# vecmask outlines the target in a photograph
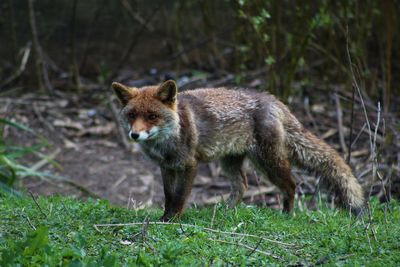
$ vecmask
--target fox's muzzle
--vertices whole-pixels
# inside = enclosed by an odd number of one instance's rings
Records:
[[[129,138],[136,141],[139,137],[140,135],[137,133],[135,133],[131,131],[129,131]]]
[[[137,142],[144,141],[155,138],[157,135],[159,128],[155,126],[150,129],[150,131],[145,131],[135,132],[131,130],[130,130],[128,135],[130,139],[131,139]]]

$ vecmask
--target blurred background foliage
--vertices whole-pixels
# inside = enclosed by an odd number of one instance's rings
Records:
[[[113,1],[99,0],[78,1],[74,0],[34,0],[38,37],[51,78],[63,73],[70,74],[72,82],[77,85],[76,75],[97,81],[108,81],[116,77],[121,69],[125,68],[141,72],[154,68],[173,70],[179,72],[190,68],[215,73],[234,73],[236,84],[244,84],[248,70],[259,70],[265,73],[265,83],[262,87],[286,99],[290,95],[303,93],[306,87],[329,89],[340,83],[351,91],[352,82],[348,53],[352,59],[357,77],[370,97],[375,97],[381,100],[386,111],[390,109],[391,100],[399,88],[399,57],[400,45],[398,31],[400,24],[397,16],[400,12],[400,4],[394,0],[336,1],[300,1],[226,0],[222,1],[204,0],[148,1],[117,0]],[[20,50],[32,41],[27,0],[6,0],[1,3],[0,31],[1,41],[0,55],[1,81],[5,80],[14,70],[15,64],[21,60]],[[31,76],[35,71],[25,71],[19,82],[33,81]]]

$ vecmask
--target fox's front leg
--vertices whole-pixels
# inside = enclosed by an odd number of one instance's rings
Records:
[[[165,210],[163,216],[159,219],[162,221],[168,221],[177,215],[180,216],[184,208],[186,200],[190,194],[192,187],[194,178],[196,174],[197,170],[197,164],[192,164],[184,166],[182,169],[177,170],[161,167],[161,170],[164,188],[165,202]]]

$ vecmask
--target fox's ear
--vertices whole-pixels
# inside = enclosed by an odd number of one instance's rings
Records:
[[[164,103],[173,103],[176,101],[177,91],[177,87],[176,83],[172,80],[167,80],[169,81],[166,81],[160,85],[157,91],[157,97]]]
[[[137,92],[137,89],[131,88],[117,82],[113,82],[112,85],[113,88],[118,98],[124,107],[133,97],[134,97]]]

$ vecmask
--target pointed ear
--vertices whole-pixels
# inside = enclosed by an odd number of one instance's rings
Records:
[[[176,101],[177,93],[177,87],[176,83],[172,80],[168,80],[161,84],[157,90],[157,97],[164,103],[173,103]]]
[[[118,98],[124,107],[133,97],[134,97],[137,92],[137,89],[131,88],[117,82],[113,82],[112,85],[113,88]]]

